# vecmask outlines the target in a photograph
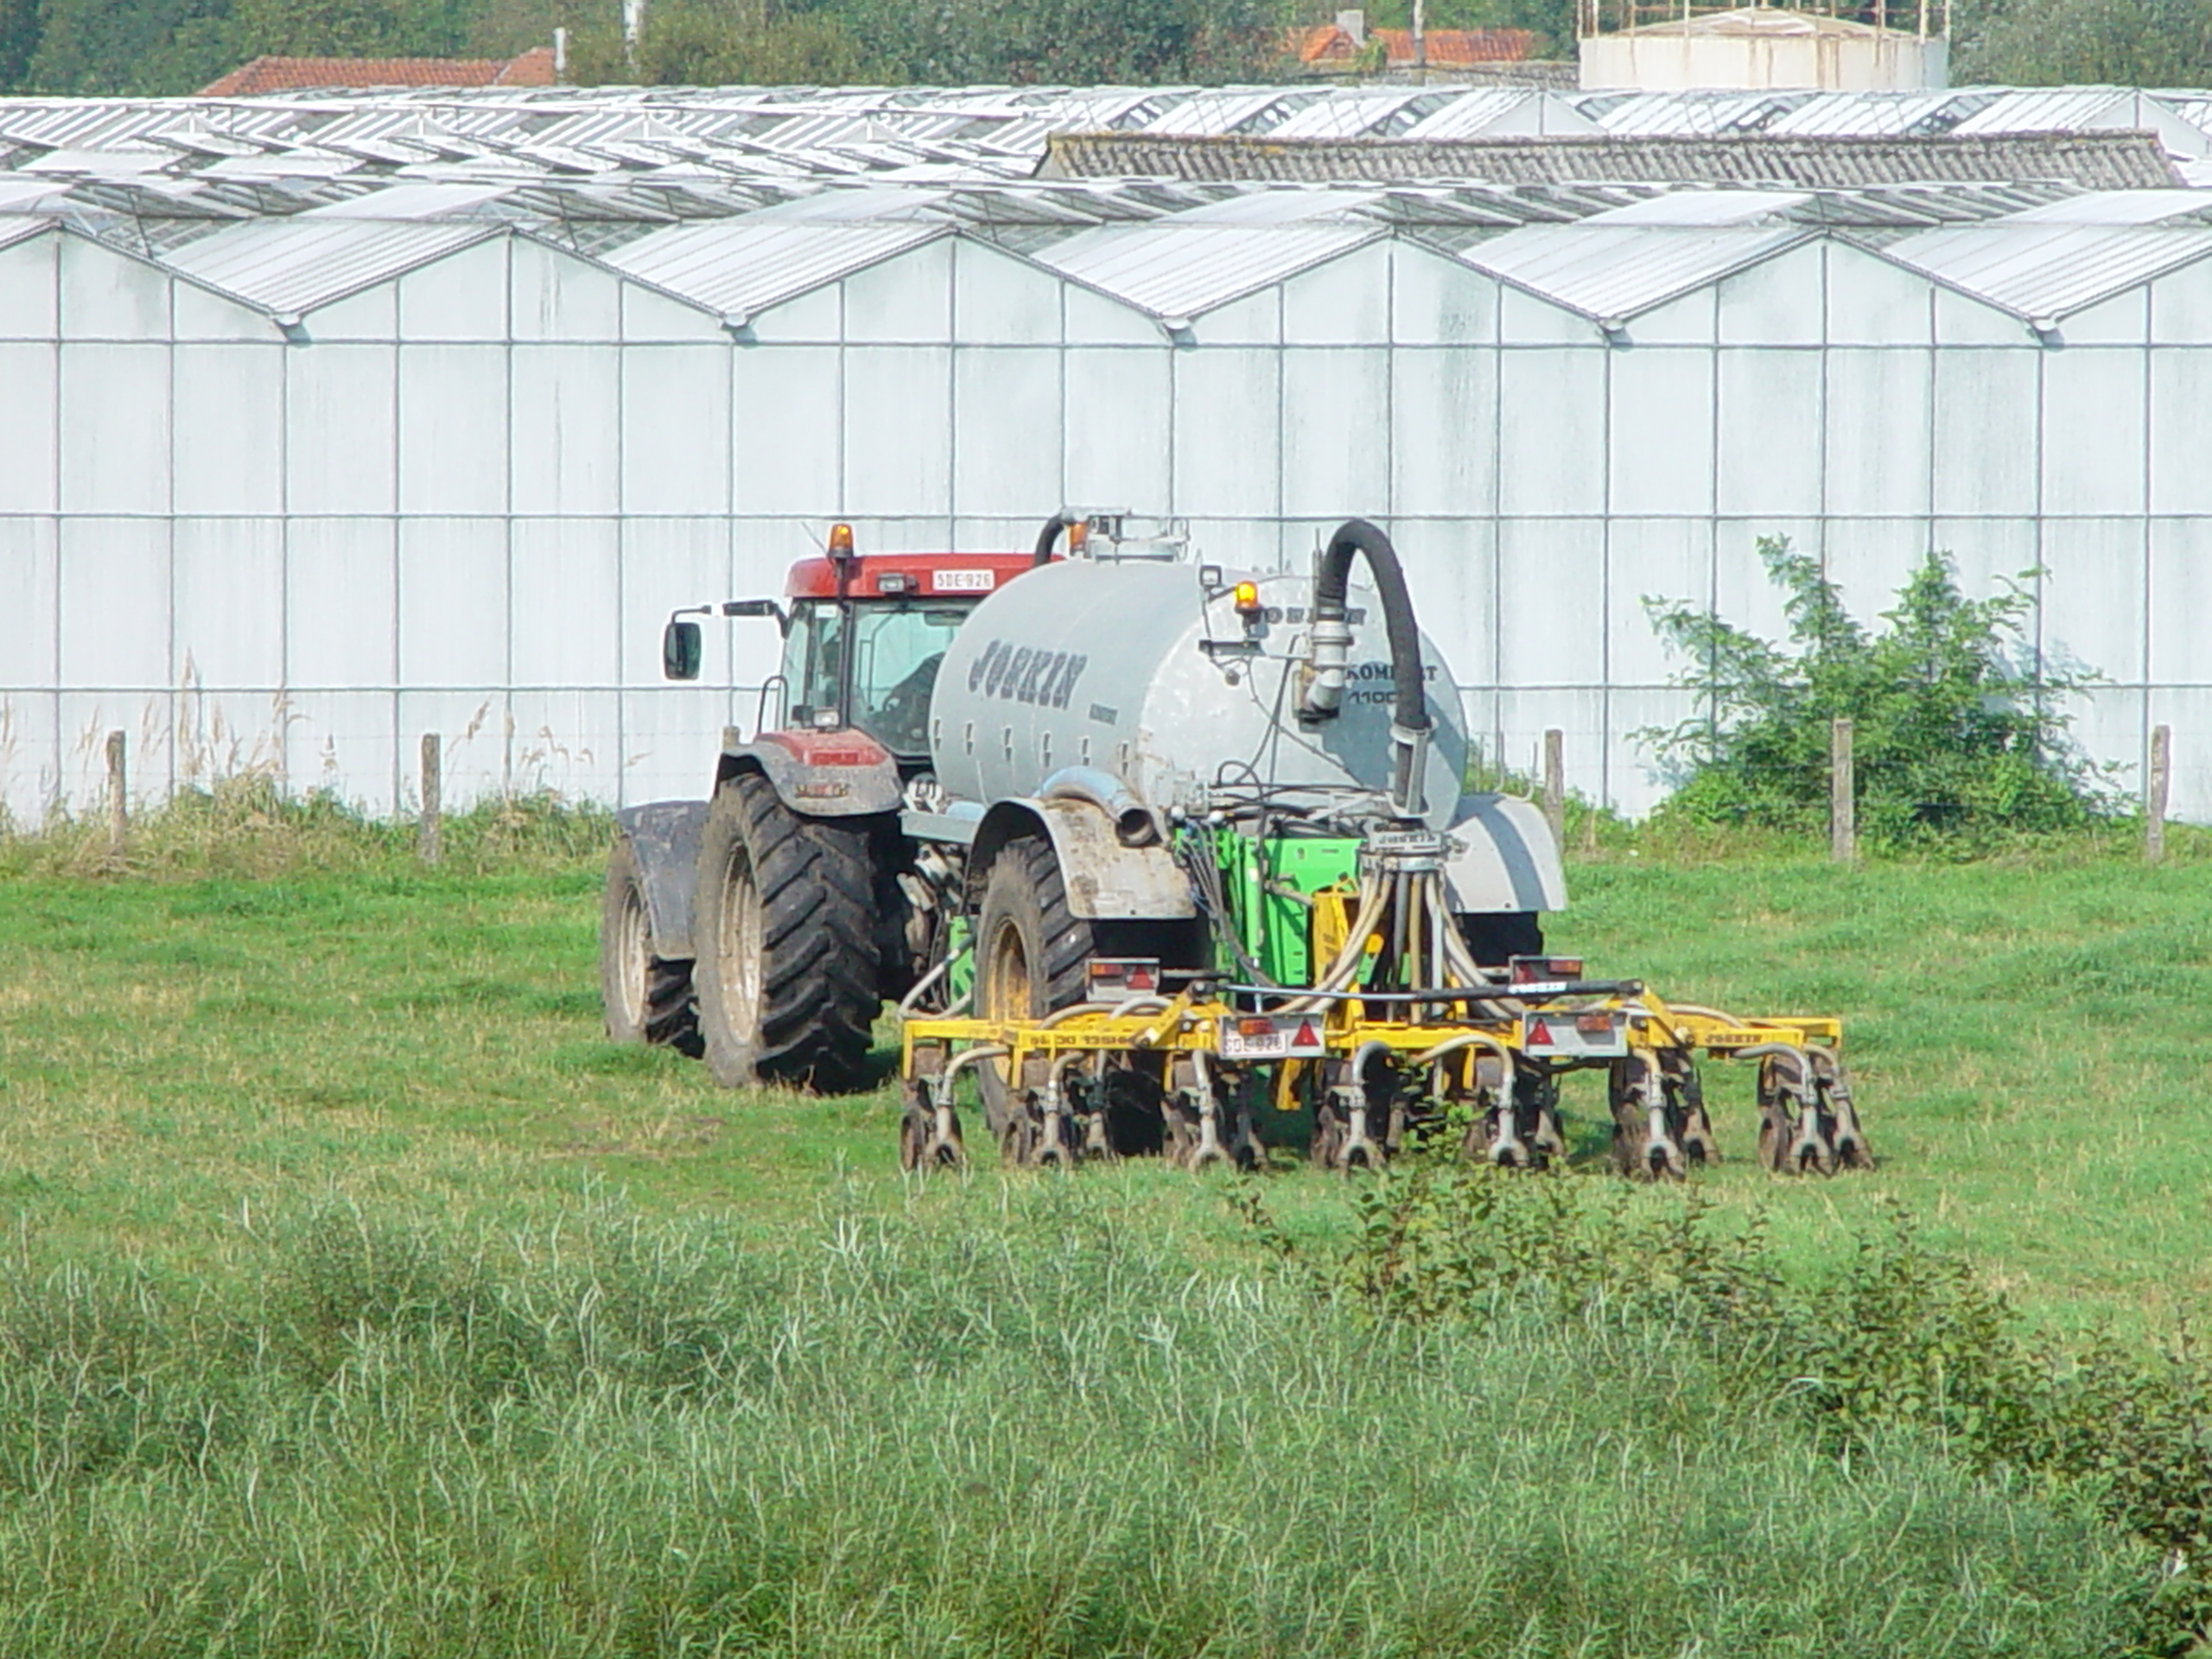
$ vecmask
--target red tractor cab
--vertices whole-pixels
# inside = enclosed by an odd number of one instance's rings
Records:
[[[856,553],[849,525],[833,525],[826,555],[798,561],[788,572],[785,604],[762,600],[728,601],[719,607],[725,616],[773,617],[785,634],[780,667],[763,689],[780,693],[780,709],[763,708],[761,731],[798,734],[863,733],[898,760],[902,772],[922,769],[928,761],[930,697],[947,645],[979,602],[1005,583],[1052,558],[1062,529],[1079,545],[1084,526],[1054,519],[1030,554]],[[664,670],[671,678],[696,678],[698,672],[698,625],[678,612],[664,639]]]

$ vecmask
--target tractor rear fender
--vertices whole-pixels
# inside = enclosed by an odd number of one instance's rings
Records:
[[[662,801],[622,809],[615,814],[620,831],[632,849],[642,878],[654,956],[667,960],[692,959],[691,920],[700,833],[709,809],[705,801]]]
[[[764,732],[752,741],[725,747],[717,766],[716,786],[742,771],[754,770],[765,776],[784,804],[800,817],[848,817],[892,812],[901,805],[902,788],[895,761],[887,750],[861,732],[847,729],[830,732]]]
[[[1165,845],[1130,847],[1117,838],[1114,821],[1101,806],[1087,799],[1013,798],[993,804],[978,827],[969,866],[972,879],[980,880],[1001,847],[1020,836],[1042,833],[1050,840],[1064,875],[1071,913],[1085,920],[1186,919],[1197,914],[1185,875]]]
[[[1444,866],[1450,907],[1456,913],[1523,912],[1563,910],[1567,901],[1560,852],[1541,809],[1530,801],[1484,792],[1462,797],[1450,836],[1460,846]]]

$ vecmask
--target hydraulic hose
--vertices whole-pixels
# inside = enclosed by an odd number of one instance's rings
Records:
[[[1034,547],[1033,568],[1040,568],[1051,562],[1055,549],[1063,532],[1084,521],[1064,512],[1047,519],[1041,529]]]
[[[1346,620],[1350,568],[1356,555],[1363,556],[1375,578],[1384,615],[1394,685],[1394,724],[1409,733],[1426,733],[1431,727],[1419,632],[1400,561],[1387,535],[1371,522],[1354,518],[1337,529],[1317,569],[1313,601],[1314,673],[1297,711],[1301,722],[1312,724],[1336,715],[1341,704],[1351,635]]]

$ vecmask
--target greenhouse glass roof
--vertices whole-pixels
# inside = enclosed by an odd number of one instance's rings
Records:
[[[287,94],[257,99],[0,99],[0,245],[60,225],[283,319],[299,315],[493,236],[523,232],[722,319],[742,318],[950,234],[986,241],[1161,321],[1195,317],[1384,238],[1403,236],[1590,320],[1623,320],[1816,236],[1841,237],[2025,320],[2056,319],[2212,251],[2211,195],[2177,186],[2211,143],[2212,95],[2102,87],[1889,93],[1568,93],[1531,88],[1297,86],[1249,88],[499,89]],[[1807,188],[1574,177],[1573,158],[1590,144],[1816,143],[1827,137],[1883,150],[1864,182]],[[1034,176],[1055,133],[1155,137],[1161,145],[1319,143],[1319,176],[1270,183],[1232,176]],[[2102,191],[2057,176],[1912,176],[1917,138],[1979,132],[1989,157],[2059,155],[2084,131],[2151,146],[2164,188]],[[1328,177],[1328,156],[1430,143],[1521,143],[1550,156],[1537,181]]]

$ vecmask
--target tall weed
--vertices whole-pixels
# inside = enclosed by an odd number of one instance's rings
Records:
[[[2165,1349],[2134,1347],[2106,1335],[2069,1352],[2040,1339],[1961,1261],[1928,1247],[1903,1211],[1859,1237],[1847,1262],[1810,1279],[1789,1274],[1758,1218],[1737,1221],[1689,1192],[1662,1204],[1606,1183],[1524,1179],[1438,1157],[1395,1166],[1357,1194],[1357,1227],[1345,1238],[1319,1244],[1290,1236],[1251,1190],[1238,1199],[1256,1232],[1322,1301],[1349,1294],[1382,1324],[1479,1331],[1529,1314],[1640,1329],[1654,1320],[1700,1344],[1724,1389],[1796,1420],[1828,1453],[1847,1456],[1911,1432],[1977,1476],[2023,1480],[2126,1529],[2162,1551],[2164,1570],[2157,1594],[2142,1604],[2133,1650],[2172,1656],[2196,1650],[2212,1629],[2212,1365],[2187,1336]]]
[[[269,1230],[209,1286],[165,1286],[134,1272],[56,1276],[23,1252],[0,1294],[0,1647],[9,1655],[1540,1655],[2069,1656],[2113,1652],[2153,1578],[2148,1551],[2020,1486],[1973,1478],[1922,1433],[1868,1431],[1839,1459],[1788,1403],[1738,1387],[1674,1301],[1626,1319],[1604,1273],[1576,1294],[1492,1299],[1480,1321],[1274,1274],[1206,1273],[1127,1225],[1110,1193],[991,1185],[874,1220],[835,1212],[780,1249],[742,1251],[709,1224],[647,1226],[607,1205],[512,1236],[478,1236],[335,1204]],[[1497,1257],[1544,1259],[1533,1226]],[[1427,1264],[1377,1279],[1410,1292]]]

